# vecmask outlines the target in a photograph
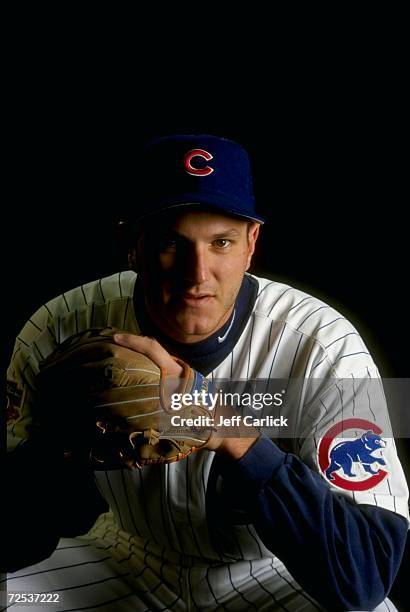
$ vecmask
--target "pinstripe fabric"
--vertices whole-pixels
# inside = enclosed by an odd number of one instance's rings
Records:
[[[322,609],[294,580],[281,562],[266,549],[251,525],[207,522],[206,509],[208,482],[214,453],[202,452],[190,456],[184,461],[169,465],[145,467],[142,471],[109,471],[96,473],[97,486],[110,505],[110,512],[102,516],[86,537],[61,540],[58,550],[46,561],[9,576],[9,590],[57,591],[64,595],[64,605],[55,609],[142,610],[317,610]],[[314,469],[318,470],[317,451],[319,437],[348,410],[356,417],[374,419],[374,407],[363,386],[363,380],[378,377],[378,372],[359,334],[344,317],[322,302],[297,290],[266,279],[258,279],[259,294],[252,314],[234,350],[208,376],[212,379],[224,378],[239,379],[297,378],[307,382],[319,381],[314,390],[306,384],[294,402],[282,409],[291,413],[295,437],[293,451]],[[25,389],[20,418],[10,423],[8,441],[10,449],[16,447],[27,435],[27,429],[35,418],[35,378],[39,361],[50,353],[57,344],[78,331],[91,326],[113,325],[135,333],[139,331],[132,300],[136,275],[132,272],[122,272],[67,292],[40,308],[20,332],[8,372],[9,379]],[[386,451],[391,475],[373,492],[341,492],[357,503],[376,504],[407,516],[407,486],[392,442]],[[382,394],[374,400],[385,411]]]

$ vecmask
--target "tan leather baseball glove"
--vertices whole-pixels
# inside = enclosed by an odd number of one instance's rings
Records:
[[[139,468],[145,465],[174,462],[184,458],[200,448],[205,448],[216,431],[216,415],[203,404],[184,405],[176,411],[172,406],[172,394],[192,394],[194,390],[207,392],[208,380],[181,360],[174,358],[183,368],[183,375],[178,378],[169,376],[145,355],[115,344],[112,335],[121,331],[111,328],[98,328],[79,333],[61,344],[42,364],[38,379],[39,397],[38,404],[39,420],[49,429],[52,422],[54,435],[60,436],[66,457],[79,452],[86,453],[94,469]],[[180,423],[187,419],[197,419],[196,424],[173,425],[172,420],[178,414]]]

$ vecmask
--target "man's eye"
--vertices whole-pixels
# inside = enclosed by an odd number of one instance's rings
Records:
[[[162,238],[159,243],[160,249],[162,251],[171,250],[175,249],[177,245],[177,241],[176,238],[166,237]]]
[[[231,241],[227,239],[218,239],[213,242],[213,244],[218,248],[223,249],[228,247],[231,243]]]

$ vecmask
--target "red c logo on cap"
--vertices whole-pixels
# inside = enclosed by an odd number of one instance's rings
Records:
[[[196,176],[206,176],[211,174],[215,170],[209,166],[205,166],[204,168],[196,168],[191,165],[191,160],[195,157],[201,157],[207,161],[209,161],[214,158],[210,153],[204,150],[200,149],[193,149],[186,153],[183,161],[186,172],[191,175]]]

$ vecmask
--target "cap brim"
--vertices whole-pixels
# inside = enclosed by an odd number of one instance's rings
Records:
[[[228,204],[222,204],[217,201],[213,201],[209,198],[204,198],[193,195],[194,197],[190,200],[186,199],[185,201],[172,201],[172,199],[155,206],[143,213],[138,215],[135,221],[138,222],[155,215],[161,214],[180,208],[201,208],[218,212],[222,214],[231,215],[239,218],[257,222],[261,224],[265,223],[265,219],[254,213],[250,214],[238,208],[234,205]]]

